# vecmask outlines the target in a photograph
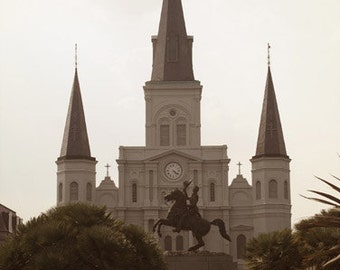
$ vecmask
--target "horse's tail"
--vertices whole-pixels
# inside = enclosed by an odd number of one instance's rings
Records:
[[[219,227],[219,230],[222,237],[229,241],[231,241],[231,239],[229,235],[227,234],[224,222],[222,222],[224,221],[220,219],[216,219],[212,221],[211,224]]]

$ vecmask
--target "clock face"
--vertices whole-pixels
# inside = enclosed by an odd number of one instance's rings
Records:
[[[183,170],[182,169],[182,168],[179,163],[174,162],[170,162],[172,163],[167,164],[165,168],[165,175],[171,180],[175,180],[179,179],[182,175]]]

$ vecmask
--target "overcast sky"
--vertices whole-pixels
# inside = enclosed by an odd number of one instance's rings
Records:
[[[105,177],[105,163],[112,164],[110,174],[117,184],[117,170],[118,146],[145,146],[145,128],[143,84],[151,78],[152,51],[151,36],[157,34],[162,0],[0,0],[0,203],[13,208],[25,221],[56,205],[56,160],[59,156],[74,73],[74,44],[78,43],[78,70],[92,155],[97,158],[97,185]],[[251,183],[251,165],[249,160],[255,153],[267,68],[267,41],[271,44],[272,72],[288,155],[291,159],[291,184],[293,223],[318,212],[324,206],[302,198],[299,194],[308,195],[307,189],[319,189],[330,193],[331,189],[315,180],[314,175],[331,180],[330,174],[340,176],[340,107],[340,0],[182,0],[188,34],[194,36],[194,67],[195,79],[200,80],[203,86],[202,109],[202,145],[228,145],[228,154],[231,159],[229,178],[230,183],[236,175],[238,161],[243,164],[242,173]]]

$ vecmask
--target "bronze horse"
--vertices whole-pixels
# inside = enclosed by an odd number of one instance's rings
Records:
[[[159,219],[153,227],[153,232],[155,232],[157,227],[157,232],[160,238],[162,236],[160,230],[162,225],[164,225],[177,228],[178,223],[181,215],[185,214],[186,217],[183,223],[182,229],[192,231],[194,237],[198,241],[197,245],[190,247],[187,251],[194,251],[205,245],[202,237],[206,235],[210,230],[211,225],[219,226],[219,231],[222,237],[231,242],[230,236],[227,234],[223,220],[219,219],[215,219],[211,222],[208,221],[200,217],[199,215],[191,214],[187,209],[186,201],[187,199],[186,195],[180,190],[176,189],[163,198],[167,201],[173,201],[175,202],[170,209],[170,210],[166,219]]]

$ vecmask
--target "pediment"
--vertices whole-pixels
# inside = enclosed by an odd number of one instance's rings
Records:
[[[159,154],[155,155],[144,160],[144,162],[151,162],[158,161],[171,156],[174,156],[185,159],[189,161],[195,162],[200,162],[203,160],[199,158],[189,154],[185,153],[181,151],[176,150],[172,149],[174,150],[169,150]]]

